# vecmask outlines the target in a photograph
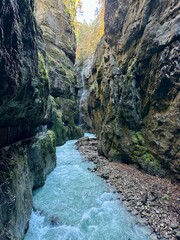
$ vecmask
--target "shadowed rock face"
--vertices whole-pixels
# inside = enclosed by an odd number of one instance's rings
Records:
[[[48,130],[48,133],[35,138],[31,142],[17,143],[2,149],[0,149],[0,200],[0,239],[24,239],[25,232],[28,228],[28,224],[30,215],[32,210],[32,190],[42,186],[44,184],[46,177],[54,168],[56,164],[56,160],[55,147],[56,146],[54,133]]]
[[[27,229],[30,215],[32,208],[32,188],[36,188],[43,185],[47,174],[54,168],[56,163],[55,148],[55,137],[53,132],[48,132],[35,137],[37,127],[47,124],[50,115],[49,84],[45,63],[45,54],[43,50],[43,42],[41,34],[37,27],[33,12],[33,0],[16,0],[12,1],[6,0],[0,1],[0,239],[16,239],[20,240],[24,238],[24,234]],[[38,50],[38,42],[40,43],[42,49]]]
[[[57,145],[61,145],[65,140],[75,138],[82,136],[80,129],[75,126],[78,122],[76,97],[75,84],[76,81],[74,65],[75,59],[76,43],[75,36],[69,14],[68,14],[64,4],[62,0],[36,0],[36,18],[40,27],[42,29],[45,41],[47,56],[49,71],[49,76],[51,84],[51,94],[54,98],[53,119],[51,127],[56,134],[57,141]]]
[[[75,75],[73,66],[75,59],[76,42],[75,37],[70,20],[70,18],[64,5],[62,0],[53,0],[47,1],[41,0],[36,2],[36,17],[37,21],[43,32],[49,64],[49,74],[51,81],[51,85],[52,87],[51,92],[52,96],[57,97],[66,97],[73,96],[74,92],[73,85],[75,81]]]
[[[0,127],[19,126],[29,126],[33,128],[46,122],[47,100],[49,93],[49,85],[42,56],[38,56],[37,39],[38,33],[36,23],[33,14],[33,6],[32,1],[8,1],[1,1],[0,6]],[[38,60],[40,64],[38,66]]]
[[[179,102],[180,98],[179,91],[179,81],[180,71],[179,58],[180,28],[179,1],[170,1],[138,0],[134,1],[112,0],[106,0],[105,23],[105,35],[96,50],[92,72],[93,76],[89,78],[89,84],[90,94],[88,107],[93,126],[100,140],[99,149],[100,153],[113,159],[136,164],[151,174],[160,174],[164,175],[166,171],[171,173],[174,177],[179,179],[180,168],[179,142]]]
[[[89,116],[88,107],[89,89],[89,83],[90,85],[89,78],[90,80],[92,65],[93,67],[94,54],[91,54],[85,61],[81,63],[77,63],[77,75],[79,91],[79,120],[82,128],[86,131],[92,131],[92,125],[91,120]]]

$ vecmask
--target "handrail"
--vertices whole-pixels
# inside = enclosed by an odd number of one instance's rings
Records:
[[[8,127],[0,128],[0,148],[4,147],[9,146],[9,145],[19,141],[22,140],[28,139],[33,137],[37,134],[40,133],[47,132],[47,126],[40,126],[36,128],[28,126],[17,126],[13,127]]]

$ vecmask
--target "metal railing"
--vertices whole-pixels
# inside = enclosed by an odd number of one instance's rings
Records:
[[[34,136],[37,134],[40,135],[38,134],[46,133],[47,131],[47,127],[46,125],[44,126],[40,126],[37,128],[36,129],[32,127],[26,126],[20,126],[12,127],[0,128],[0,148],[7,146],[18,141],[33,137]]]

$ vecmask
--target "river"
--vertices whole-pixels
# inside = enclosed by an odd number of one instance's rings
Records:
[[[89,168],[93,167],[92,163],[87,162],[76,149],[74,140],[66,142],[62,147],[57,147],[57,166],[53,172],[48,176],[44,186],[33,192],[33,204],[34,210],[32,213],[30,220],[30,226],[24,240],[149,240],[150,231],[148,229],[140,227],[136,224],[136,219],[128,213],[119,199],[120,196],[114,192],[112,188],[106,184],[104,180],[88,170]]]

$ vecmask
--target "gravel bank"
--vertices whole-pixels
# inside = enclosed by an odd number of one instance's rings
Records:
[[[146,225],[150,226],[154,234],[152,238],[153,240],[157,239],[166,240],[180,240],[180,185],[176,183],[171,183],[170,179],[160,178],[156,176],[151,176],[141,171],[130,165],[115,162],[111,162],[106,158],[102,156],[98,156],[97,145],[97,139],[85,137],[77,141],[77,147],[84,156],[95,164],[93,169],[91,171],[95,172],[113,186],[118,193],[120,193],[121,199],[124,205],[133,215],[136,215],[140,225]]]

